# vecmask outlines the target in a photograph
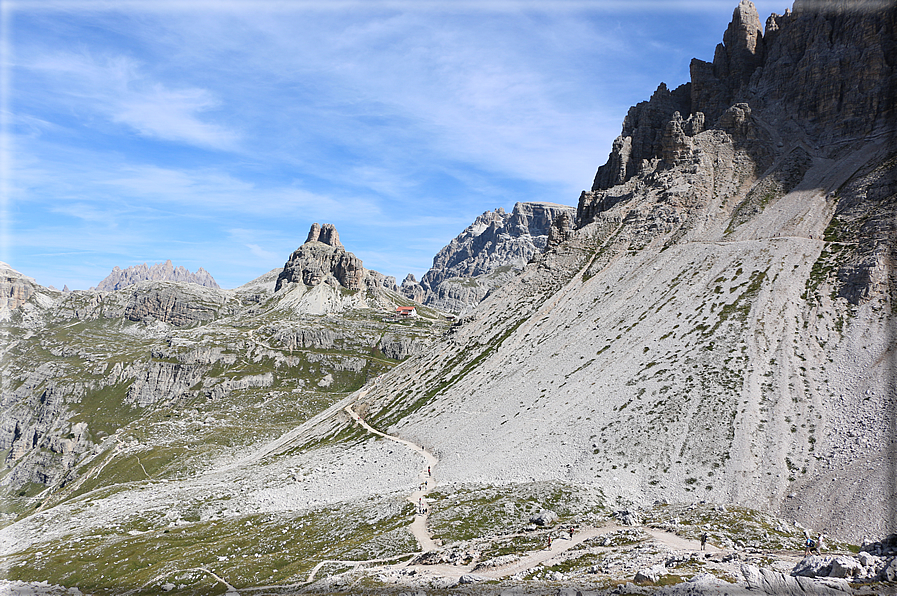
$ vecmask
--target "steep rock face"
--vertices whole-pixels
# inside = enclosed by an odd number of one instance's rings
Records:
[[[386,334],[380,341],[379,347],[383,354],[389,358],[396,360],[403,360],[408,357],[417,355],[423,353],[430,344],[430,342],[417,338],[392,334]]]
[[[129,388],[125,402],[135,404],[141,407],[145,407],[158,403],[173,403],[186,394],[190,388],[201,380],[208,367],[156,361],[150,363],[142,373]]]
[[[10,311],[15,310],[31,297],[34,293],[36,283],[33,279],[23,275],[11,268],[6,263],[0,262],[0,320],[8,318]]]
[[[316,221],[311,227],[305,243],[314,242],[319,242],[340,249],[344,248],[339,239],[338,232],[333,224],[325,224],[321,227]]]
[[[873,11],[862,3],[795,1],[793,12],[769,16],[764,37],[756,10],[750,0],[741,1],[711,63],[695,59],[691,64],[691,81],[670,92],[663,83],[649,100],[631,108],[606,164],[598,169],[591,191],[603,191],[660,165],[671,165],[687,148],[685,139],[701,132],[703,127],[727,128],[721,120],[733,104],[748,104],[763,119],[762,124],[786,136],[798,134],[814,145],[871,133],[894,119],[897,74],[892,57],[897,49],[894,9]],[[583,224],[592,221],[581,200],[579,218]],[[829,151],[838,151],[838,145],[831,145]]]
[[[536,254],[544,250],[547,245],[553,224],[561,217],[560,224],[565,230],[569,229],[574,209],[557,203],[517,203],[510,214],[501,209],[485,212],[435,256],[431,268],[418,283],[412,276],[403,282],[402,291],[409,298],[443,310],[464,313],[475,307],[492,289],[507,281]]]
[[[122,270],[118,266],[114,267],[111,273],[96,286],[97,291],[115,291],[135,284],[142,281],[172,281],[192,283],[215,289],[221,288],[210,274],[201,267],[194,274],[182,266],[174,267],[170,259],[163,263],[157,263],[149,267],[145,263]]]
[[[413,274],[409,273],[403,281],[400,287],[400,290],[403,295],[412,300],[419,303],[423,303],[426,298],[426,291]]]

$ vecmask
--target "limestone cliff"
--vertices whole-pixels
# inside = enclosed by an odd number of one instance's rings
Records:
[[[21,274],[10,267],[6,263],[0,262],[0,321],[9,317],[10,312],[16,309],[27,301],[33,295],[36,284],[35,280]]]
[[[572,227],[573,207],[543,202],[518,202],[510,214],[501,209],[484,213],[434,256],[432,267],[418,283],[412,276],[403,282],[402,292],[411,299],[446,311],[465,313],[474,308],[492,289],[501,285],[511,278],[548,245],[553,223],[566,230]]]
[[[794,10],[768,17],[764,35],[756,9],[749,0],[741,0],[711,63],[695,59],[690,64],[691,81],[671,91],[662,83],[650,99],[631,108],[606,164],[598,169],[590,192],[580,200],[579,219],[582,225],[592,220],[592,206],[603,199],[601,192],[641,174],[671,165],[686,154],[689,140],[707,128],[729,129],[745,136],[749,129],[735,130],[728,110],[735,104],[747,104],[752,110],[754,124],[787,138],[797,136],[833,155],[848,139],[876,133],[894,119],[897,80],[893,58],[896,50],[893,10],[872,10],[877,3],[795,1]],[[761,172],[769,162],[758,161]]]

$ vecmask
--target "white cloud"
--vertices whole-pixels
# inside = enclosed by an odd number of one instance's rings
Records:
[[[140,62],[123,55],[97,58],[87,52],[58,52],[54,54],[39,56],[25,63],[24,68],[48,75],[53,92],[76,102],[78,112],[98,111],[112,122],[128,126],[143,136],[214,149],[231,150],[236,149],[240,136],[236,131],[217,123],[203,120],[201,114],[221,106],[221,102],[208,90],[196,87],[169,87],[144,75]]]
[[[235,149],[238,138],[236,132],[220,125],[201,121],[198,117],[199,113],[220,105],[206,90],[198,89],[169,90],[160,84],[156,84],[142,93],[132,93],[112,107],[112,121],[127,124],[145,136],[156,137],[163,139],[219,149]]]

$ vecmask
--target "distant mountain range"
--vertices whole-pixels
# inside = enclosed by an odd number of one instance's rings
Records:
[[[145,263],[127,268],[123,270],[116,266],[107,277],[98,284],[95,289],[99,291],[115,291],[142,281],[174,281],[192,283],[211,288],[219,289],[220,287],[209,273],[201,267],[194,274],[182,266],[174,267],[171,260],[167,260],[163,263],[159,263],[149,266]]]

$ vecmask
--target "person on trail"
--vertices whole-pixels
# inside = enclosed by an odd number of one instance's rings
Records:
[[[814,549],[817,555],[821,555],[821,551],[823,543],[823,535],[824,534],[820,533],[817,538],[815,545],[815,549]]]
[[[705,550],[706,543],[708,538],[707,532],[703,532],[700,538],[701,544],[701,551]]]
[[[572,524],[569,528],[570,541],[571,540],[573,540],[574,533],[574,529],[575,530],[573,525]]]
[[[550,549],[552,544],[552,538],[549,534],[548,539],[548,549]]]
[[[813,540],[808,536],[806,537],[805,546],[805,551],[804,555],[805,557],[810,555],[811,551],[811,550],[815,549],[815,544]]]
[[[428,471],[427,469],[428,475],[428,476],[432,476],[431,469],[430,465],[429,467],[428,465]]]

